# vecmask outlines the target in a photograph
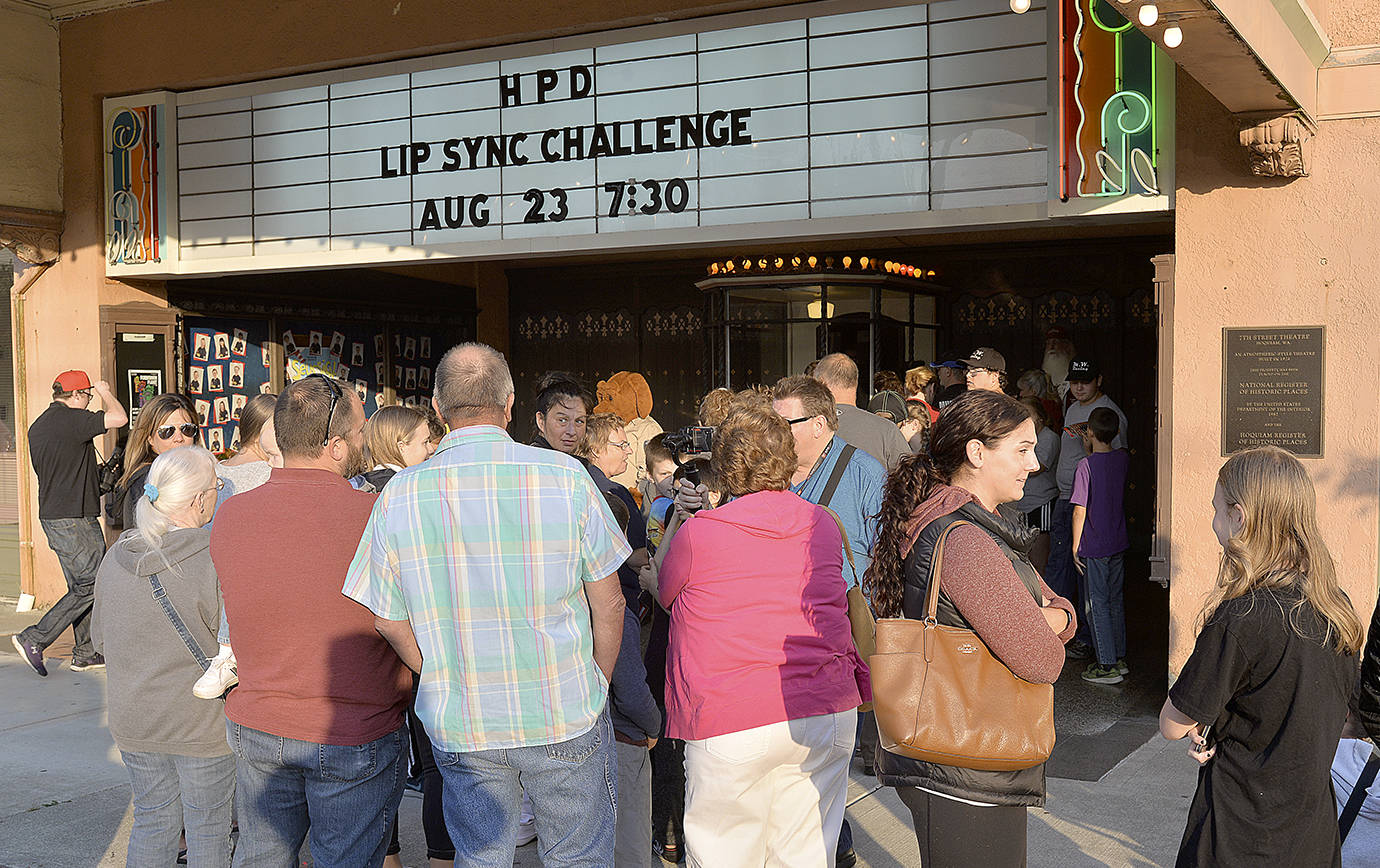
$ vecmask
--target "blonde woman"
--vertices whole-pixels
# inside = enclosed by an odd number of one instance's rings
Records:
[[[1314,488],[1304,468],[1292,454],[1274,447],[1258,447],[1233,455],[1220,470],[1214,494],[1212,528],[1223,549],[1216,583],[1201,613],[1197,641],[1160,713],[1160,730],[1167,739],[1194,735],[1190,754],[1203,765],[1178,856],[1178,866],[1243,865],[1333,866],[1341,863],[1338,826],[1329,771],[1356,678],[1363,629],[1349,599],[1337,584],[1334,564],[1317,526]]]
[[[133,821],[125,863],[132,868],[171,866],[178,858],[179,834],[185,825],[189,865],[229,867],[232,800],[236,765],[226,739],[223,705],[193,699],[186,689],[203,671],[154,593],[159,588],[203,656],[216,653],[221,604],[216,574],[209,553],[210,529],[206,526],[214,513],[219,483],[212,454],[195,445],[168,450],[153,460],[135,503],[138,528],[126,531],[112,547],[100,566],[96,583],[93,635],[107,662],[108,725],[129,774],[133,800]]]
[[[426,414],[419,409],[407,406],[386,406],[378,410],[367,420],[364,432],[366,450],[371,469],[361,475],[379,491],[400,470],[420,463],[434,454],[439,438],[433,441],[431,424]]]

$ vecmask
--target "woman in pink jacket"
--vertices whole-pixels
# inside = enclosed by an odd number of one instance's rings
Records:
[[[853,648],[847,610],[841,531],[830,513],[787,490],[796,461],[789,423],[763,405],[740,405],[716,433],[711,468],[728,501],[716,508],[695,513],[674,535],[659,574],[659,598],[672,615],[666,689],[667,737],[686,739],[685,836],[690,866],[761,866],[768,863],[810,868],[832,867],[845,805],[848,767],[854,744],[857,706],[870,696],[865,665]]]

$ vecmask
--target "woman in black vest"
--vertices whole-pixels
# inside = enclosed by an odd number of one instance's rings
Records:
[[[1050,591],[1029,561],[1028,550],[1033,536],[1015,513],[1000,507],[1020,498],[1028,475],[1037,469],[1035,427],[1028,410],[1016,400],[994,391],[969,391],[943,409],[931,432],[928,452],[906,457],[888,478],[873,559],[863,581],[879,617],[923,618],[931,554],[942,530],[959,520],[970,523],[949,533],[939,573],[939,623],[974,630],[995,657],[1019,677],[1035,683],[1054,683],[1064,663],[1063,643],[1073,636],[1076,624],[1071,603]],[[881,782],[894,787],[913,815],[923,864],[928,868],[975,866],[1006,868],[1026,865],[1026,806],[1044,804],[1045,765],[1014,771],[980,771],[920,761],[878,749],[877,766]]]

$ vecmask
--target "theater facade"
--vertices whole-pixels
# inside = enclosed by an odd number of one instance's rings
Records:
[[[11,443],[0,442],[0,510],[13,501],[22,590],[43,606],[62,594],[63,577],[39,530],[24,430],[48,402],[52,374],[74,366],[102,375],[133,408],[158,391],[187,391],[197,403],[205,444],[233,450],[239,408],[248,397],[317,370],[352,382],[367,407],[427,401],[436,359],[457,340],[482,339],[508,354],[518,388],[514,436],[530,435],[530,386],[544,370],[562,367],[595,382],[623,369],[646,374],[662,428],[686,424],[707,388],[772,382],[826,351],[848,351],[867,373],[999,347],[1015,373],[1048,364],[1052,331],[1100,362],[1106,391],[1127,411],[1132,458],[1130,579],[1154,587],[1169,674],[1187,657],[1198,608],[1217,571],[1209,499],[1222,456],[1248,443],[1277,442],[1306,457],[1347,592],[1366,614],[1375,601],[1380,520],[1380,400],[1363,371],[1377,359],[1380,315],[1372,286],[1380,186],[1365,169],[1380,159],[1379,13],[1358,0],[1129,0],[983,0],[573,4],[441,3],[100,2],[0,2],[0,20],[24,35],[26,83],[9,94],[24,120],[6,160],[31,169],[0,185],[0,243],[16,260],[10,298],[13,374]]]

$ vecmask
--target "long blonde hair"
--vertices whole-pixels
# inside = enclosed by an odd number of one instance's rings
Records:
[[[1303,465],[1290,453],[1275,446],[1260,446],[1233,454],[1220,469],[1217,481],[1229,506],[1239,506],[1244,514],[1243,528],[1224,545],[1216,584],[1199,617],[1199,629],[1223,602],[1240,597],[1254,590],[1296,588],[1302,597],[1289,618],[1292,627],[1301,635],[1296,616],[1304,602],[1310,603],[1328,625],[1328,636],[1338,652],[1359,653],[1363,639],[1362,626],[1350,602],[1337,583],[1334,562],[1318,529],[1315,490]]]

